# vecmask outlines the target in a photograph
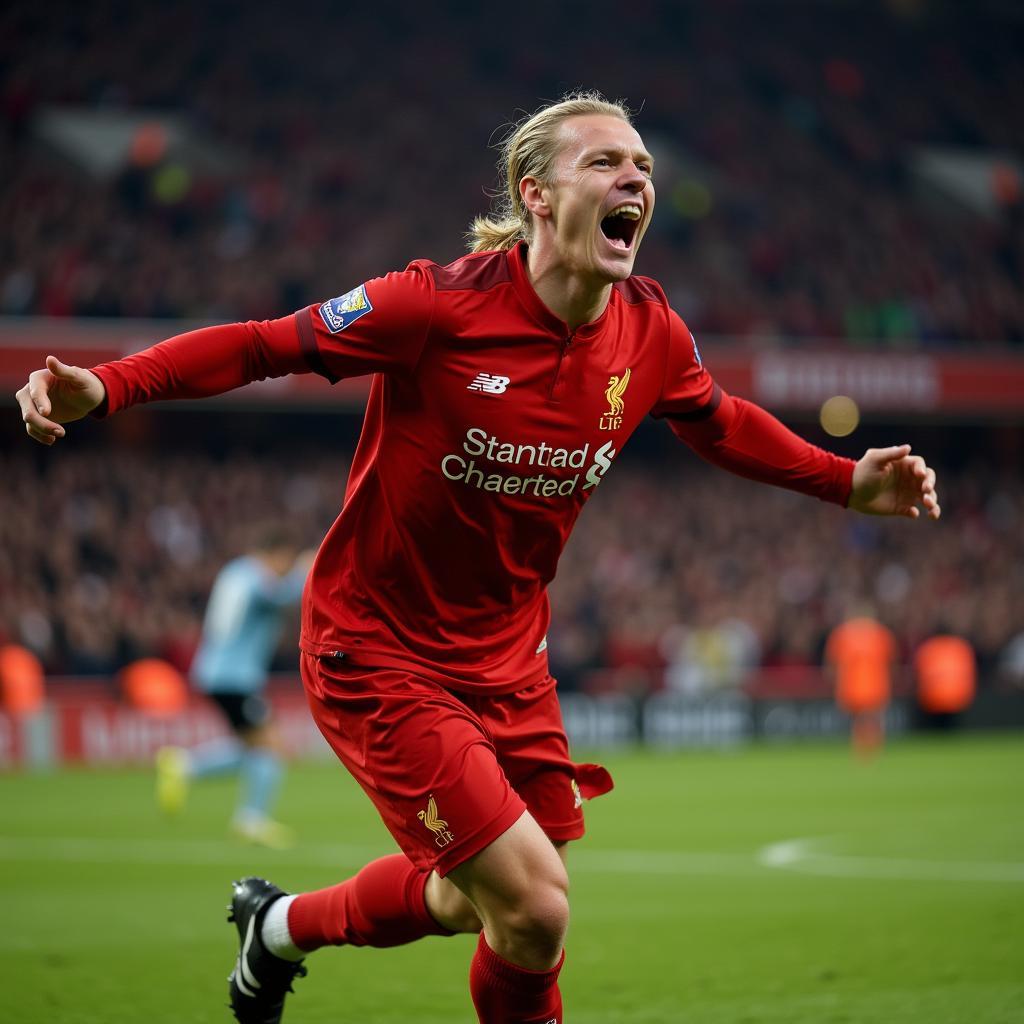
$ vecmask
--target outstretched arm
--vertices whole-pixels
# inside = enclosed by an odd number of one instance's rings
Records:
[[[705,459],[715,465],[747,478],[797,491],[826,501],[845,506],[851,494],[855,463],[811,444],[791,431],[767,411],[753,403],[730,395],[715,384],[712,400],[700,410],[684,415],[670,413],[665,417],[674,433]]]
[[[920,457],[910,455],[910,445],[868,450],[858,462],[835,455],[802,439],[756,404],[729,395],[716,385],[702,364],[695,341],[681,319],[669,309],[669,343],[665,382],[659,399],[651,411],[655,418],[665,418],[675,433],[706,460],[739,475],[800,492],[868,514],[919,517],[921,505],[929,519],[938,519],[941,513],[935,488],[935,474]]]
[[[88,369],[66,366],[50,356],[44,369],[32,372],[28,384],[16,394],[28,434],[48,446],[65,435],[61,425],[91,413],[100,417],[146,401],[203,397],[223,393],[253,381],[295,373],[317,372],[331,381],[373,373],[412,373],[425,345],[434,305],[434,280],[425,265],[413,264],[405,271],[373,279],[337,298],[299,310],[293,317],[210,327],[182,334],[133,355]]]
[[[700,412],[686,417],[666,415],[672,430],[706,460],[741,476],[808,494],[869,514],[919,517],[918,503],[930,519],[939,519],[940,511],[935,487],[935,474],[919,456],[910,456],[910,445],[870,450],[856,463],[819,448],[796,435],[765,410],[750,402],[728,395],[716,386],[715,399]]]
[[[28,435],[37,441],[50,446],[65,435],[62,425],[90,414],[105,415],[135,404],[158,400],[202,397],[223,393],[256,380],[312,370],[303,352],[293,316],[277,320],[231,324],[206,328],[181,334],[135,354],[89,369],[66,365],[53,356],[47,357],[45,368],[31,372],[28,383],[16,394]]]

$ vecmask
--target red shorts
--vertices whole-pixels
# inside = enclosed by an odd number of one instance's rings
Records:
[[[613,788],[609,774],[598,765],[575,765],[571,759],[552,677],[521,691],[492,697],[453,693],[429,679],[399,669],[358,667],[341,659],[301,654],[301,673],[312,715],[332,749],[369,796],[395,840],[409,859],[423,870],[435,870],[442,876],[496,840],[528,809],[552,841],[576,839],[584,834],[582,798],[599,795]]]

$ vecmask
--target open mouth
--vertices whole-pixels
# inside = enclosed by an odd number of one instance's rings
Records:
[[[631,248],[642,218],[642,210],[640,206],[634,203],[624,203],[612,210],[600,223],[601,230],[612,246],[623,251],[627,251]]]

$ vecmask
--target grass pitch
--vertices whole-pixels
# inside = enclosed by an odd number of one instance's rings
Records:
[[[574,847],[571,861],[573,920],[562,984],[569,1024],[960,1024],[1024,1023],[1024,746],[1018,737],[900,741],[873,764],[856,764],[843,746],[755,747],[727,753],[615,753],[604,756],[618,788],[588,807],[589,835]],[[292,767],[279,815],[299,830],[303,842],[289,854],[242,847],[224,834],[234,790],[230,781],[196,787],[182,819],[162,821],[151,802],[151,774],[138,769],[0,776],[0,1020],[29,1024],[173,1024],[229,1021],[225,980],[235,955],[234,933],[223,914],[232,877],[261,872],[291,890],[330,885],[392,846],[367,800],[339,767],[327,761]],[[474,939],[456,936],[392,950],[326,950],[313,956],[285,1011],[286,1024],[438,1024],[474,1020],[465,983]]]

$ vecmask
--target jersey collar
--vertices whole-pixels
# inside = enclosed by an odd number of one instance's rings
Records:
[[[528,275],[527,262],[528,244],[524,241],[520,241],[506,253],[512,284],[518,297],[533,320],[561,342],[571,335],[578,340],[594,335],[601,329],[612,305],[616,300],[616,289],[612,289],[612,294],[605,309],[597,320],[580,326],[575,332],[570,331],[568,325],[545,305],[535,291]]]

